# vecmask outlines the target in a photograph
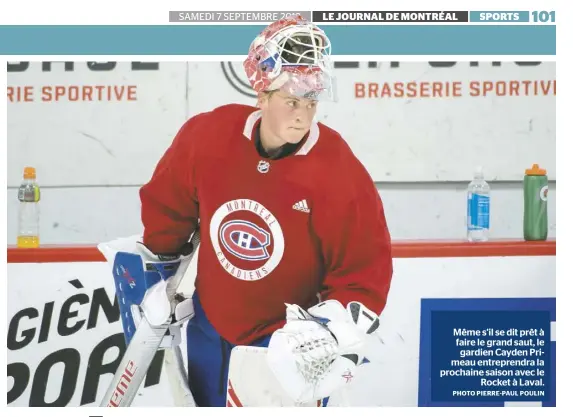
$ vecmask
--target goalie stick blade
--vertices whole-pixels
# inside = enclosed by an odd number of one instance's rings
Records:
[[[165,369],[169,382],[175,407],[196,407],[196,403],[188,385],[187,374],[180,347],[175,345],[174,347],[165,349],[164,364],[165,362]]]
[[[163,325],[158,327],[151,327],[145,318],[143,318],[126,350],[121,362],[101,403],[101,407],[129,407],[131,404],[140,386],[144,379],[154,357],[168,329],[169,323]]]

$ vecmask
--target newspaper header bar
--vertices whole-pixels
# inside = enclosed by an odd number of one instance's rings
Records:
[[[458,11],[432,10],[428,11],[169,11],[169,22],[174,23],[207,24],[269,24],[285,18],[300,15],[309,21],[327,25],[363,24],[367,26],[379,24],[393,24],[397,23],[412,24],[436,23],[443,24],[485,23],[520,24],[526,23],[533,24],[554,25],[556,18],[555,11],[528,11],[524,10],[516,11]]]
[[[169,11],[169,22],[210,23],[222,22],[223,23],[237,22],[246,23],[270,23],[299,14],[308,20],[311,20],[311,11],[219,11]]]
[[[209,56],[226,55],[245,55],[253,40],[266,25],[262,24],[239,24],[227,25],[223,31],[220,24],[133,25],[124,26],[112,25],[83,26],[79,25],[53,26],[48,25],[28,26],[0,26],[0,39],[10,39],[10,42],[0,42],[0,54],[9,55],[201,55]],[[324,25],[324,29],[335,48],[334,55],[370,56],[375,55],[532,55],[556,55],[556,25],[545,25],[443,24],[404,24],[355,25],[345,24]],[[189,42],[188,39],[209,39],[209,42]],[[364,43],[363,39],[376,39],[381,41]],[[398,43],[387,41],[399,39]]]

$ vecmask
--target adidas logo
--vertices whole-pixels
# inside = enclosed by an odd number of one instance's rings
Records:
[[[310,213],[310,209],[308,208],[307,201],[304,199],[294,204],[292,208],[299,211],[307,213]]]

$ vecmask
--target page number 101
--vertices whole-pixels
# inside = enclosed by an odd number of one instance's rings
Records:
[[[551,23],[555,22],[555,11],[534,11],[533,10],[532,15],[533,22],[543,22],[541,23],[551,22]]]

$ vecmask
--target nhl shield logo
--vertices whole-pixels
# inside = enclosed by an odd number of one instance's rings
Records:
[[[267,161],[262,160],[258,162],[257,170],[261,173],[266,173],[269,171],[270,167],[270,163]]]

